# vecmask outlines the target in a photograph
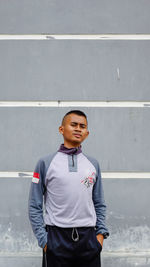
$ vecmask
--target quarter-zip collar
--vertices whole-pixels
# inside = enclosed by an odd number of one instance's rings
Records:
[[[67,154],[70,155],[76,155],[80,153],[82,153],[81,145],[78,147],[68,148],[63,145],[65,144],[61,144],[59,149],[58,152],[62,152]]]

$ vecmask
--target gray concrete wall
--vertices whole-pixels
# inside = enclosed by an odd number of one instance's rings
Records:
[[[144,253],[149,251],[150,237],[150,214],[148,198],[149,200],[149,192],[150,180],[141,178],[142,179],[103,179],[103,182],[108,211],[107,212],[107,222],[111,235],[108,240],[104,242],[103,254],[102,255],[103,266],[114,266],[118,264],[117,266],[149,266],[150,261],[149,256]],[[36,239],[33,235],[28,219],[27,211],[28,201],[28,193],[31,181],[31,178],[24,177],[16,178],[9,177],[11,178],[0,178],[0,220],[1,224],[0,227],[1,236],[0,241],[0,260],[1,266],[19,266],[19,262],[22,261],[23,266],[36,266],[41,263],[41,250],[38,248]],[[137,256],[133,257],[132,253],[136,254],[143,253],[142,258]]]
[[[150,92],[149,88],[150,80],[150,52],[149,54],[150,41],[123,41],[77,40],[70,40],[24,41],[26,40],[18,41],[0,41],[0,54],[1,62],[0,69],[1,91],[1,100],[25,100],[79,100],[92,100],[117,101],[121,100],[132,101],[145,101],[150,99]]]
[[[134,251],[139,252],[144,252],[149,250],[150,238],[150,212],[148,200],[149,196],[149,189],[150,183],[149,179],[143,179],[141,176],[141,179],[103,179],[103,183],[107,208],[107,223],[111,234],[109,239],[104,242],[104,252],[126,252]],[[0,252],[17,253],[26,253],[37,252],[39,251],[36,240],[32,234],[32,231],[29,222],[27,213],[28,205],[28,193],[31,181],[31,177],[23,177],[15,178],[12,177],[0,179],[0,219],[1,225],[0,229],[1,233],[0,244]]]
[[[29,189],[31,181],[31,175],[27,172],[33,172],[37,161],[41,157],[58,149],[62,140],[58,130],[62,117],[67,111],[76,107],[21,107],[12,106],[8,103],[7,107],[3,107],[4,101],[17,101],[17,103],[33,101],[78,101],[116,101],[120,102],[120,107],[90,107],[78,108],[86,112],[88,116],[90,135],[83,145],[84,152],[98,158],[103,175],[108,171],[108,178],[103,178],[104,189],[107,206],[107,222],[110,232],[110,237],[105,241],[102,256],[102,262],[104,267],[116,266],[121,267],[148,267],[150,263],[150,214],[148,205],[149,201],[150,172],[149,162],[150,154],[150,126],[149,122],[150,112],[149,107],[122,107],[122,101],[150,101],[150,92],[149,88],[150,80],[150,40],[143,40],[113,40],[55,40],[49,39],[44,41],[22,40],[15,40],[4,41],[0,40],[0,149],[1,153],[0,162],[0,267],[41,266],[41,253],[31,229],[27,214]],[[81,34],[119,34],[149,34],[150,24],[149,8],[150,4],[149,0],[80,1],[21,1],[15,0],[11,3],[7,0],[2,0],[0,4],[0,39],[3,34],[14,34],[18,38],[24,34],[31,34],[31,39],[36,34]],[[145,171],[149,174],[149,178],[145,179]],[[128,178],[131,173],[133,178]],[[125,172],[125,179],[122,172]]]
[[[83,150],[88,154],[95,157],[99,160],[101,167],[103,171],[112,171],[116,172],[121,171],[149,171],[150,145],[149,141],[150,131],[149,122],[150,112],[150,108],[108,108],[82,108],[88,115],[90,135],[83,145]],[[0,120],[4,122],[0,126],[0,144],[1,148],[0,171],[33,171],[33,168],[36,162],[40,157],[55,151],[63,141],[62,137],[58,131],[62,117],[70,108],[47,108],[43,107],[37,108],[1,107]]]
[[[18,34],[35,33],[54,33],[61,34],[79,33],[83,34],[86,33],[90,34],[97,33],[149,33],[150,24],[149,13],[150,4],[149,0],[112,0],[92,0],[94,1],[86,0],[79,1],[69,0],[62,1],[56,0],[43,0],[42,2],[39,0],[33,1],[27,0],[25,1],[13,0],[13,5],[10,5],[10,0],[0,0],[0,33],[14,33]]]

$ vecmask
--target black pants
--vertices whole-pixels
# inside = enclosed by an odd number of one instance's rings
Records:
[[[88,227],[66,228],[62,228],[55,226],[47,226],[48,235],[48,239],[46,256],[47,262],[47,267],[101,267],[100,258],[100,254],[102,247],[98,241],[97,241],[95,229],[94,227]]]

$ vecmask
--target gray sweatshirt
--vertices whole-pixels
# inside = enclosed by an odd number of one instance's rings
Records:
[[[96,233],[102,233],[106,239],[109,234],[105,224],[106,208],[103,191],[100,170],[98,162],[93,158],[89,157],[82,153],[81,147],[70,149],[65,148],[62,143],[59,150],[55,154],[44,157],[39,160],[35,168],[32,180],[29,198],[29,218],[31,222],[32,228],[37,239],[40,247],[44,247],[47,242],[47,233],[44,225],[54,225],[65,228],[76,227],[87,227],[91,226],[96,227]],[[45,213],[43,216],[43,195],[44,197],[44,205]]]

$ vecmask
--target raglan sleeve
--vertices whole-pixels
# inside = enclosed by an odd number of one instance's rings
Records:
[[[43,161],[40,159],[37,164],[34,171],[30,189],[29,196],[28,207],[29,219],[31,223],[32,229],[38,241],[39,246],[43,248],[46,245],[47,241],[47,234],[44,223],[43,214],[43,197],[45,190],[45,166],[44,161]]]
[[[102,234],[106,239],[109,235],[109,232],[106,226],[106,206],[104,196],[104,194],[102,182],[101,173],[98,161],[97,164],[96,181],[93,187],[93,201],[96,213],[97,218],[96,225],[96,234]]]

